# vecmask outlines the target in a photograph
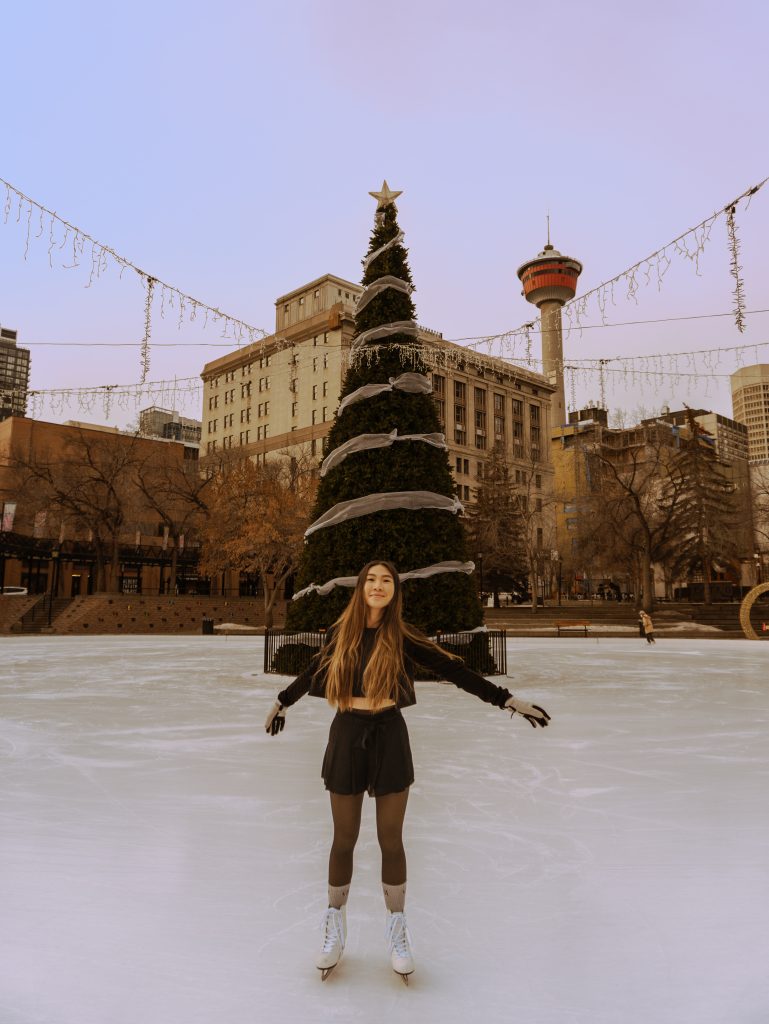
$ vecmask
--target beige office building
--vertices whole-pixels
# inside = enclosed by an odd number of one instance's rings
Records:
[[[211,460],[235,448],[258,460],[302,450],[319,459],[324,439],[335,417],[354,333],[354,308],[362,287],[328,274],[277,299],[274,335],[207,363],[202,372],[204,387],[202,458]],[[470,500],[487,456],[496,443],[502,444],[514,473],[535,472],[543,497],[552,492],[552,464],[550,454],[552,386],[539,374],[445,341],[440,333],[423,329],[418,337],[422,356],[432,373],[434,396],[448,442],[450,459],[460,499]]]
[[[750,463],[769,463],[769,364],[757,364],[742,368],[731,375],[731,387],[734,419],[746,425],[748,430],[748,456]]]

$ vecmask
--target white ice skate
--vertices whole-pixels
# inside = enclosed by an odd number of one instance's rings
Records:
[[[316,959],[316,966],[322,973],[321,981],[325,981],[330,973],[338,963],[342,955],[346,940],[346,908],[337,909],[330,907],[325,912],[321,922],[322,944],[321,949]]]
[[[393,969],[400,976],[404,983],[408,986],[408,978],[415,968],[411,943],[411,938],[406,924],[405,913],[401,912],[388,913],[386,924],[386,937],[388,949],[391,955],[391,961]]]

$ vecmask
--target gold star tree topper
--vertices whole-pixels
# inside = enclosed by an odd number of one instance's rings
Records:
[[[391,191],[386,180],[384,180],[381,191],[377,192],[369,192],[370,195],[377,200],[378,205],[378,209],[382,209],[387,206],[394,203],[395,199],[401,195],[403,191]]]

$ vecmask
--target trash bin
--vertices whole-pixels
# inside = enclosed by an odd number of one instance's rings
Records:
[[[202,635],[214,635],[214,619],[209,617],[204,617],[202,620]]]

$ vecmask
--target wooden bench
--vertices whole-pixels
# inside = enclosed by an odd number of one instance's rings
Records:
[[[584,636],[588,635],[589,628],[591,624],[589,620],[567,620],[563,621],[555,621],[558,637],[563,633],[576,632],[582,632]]]

